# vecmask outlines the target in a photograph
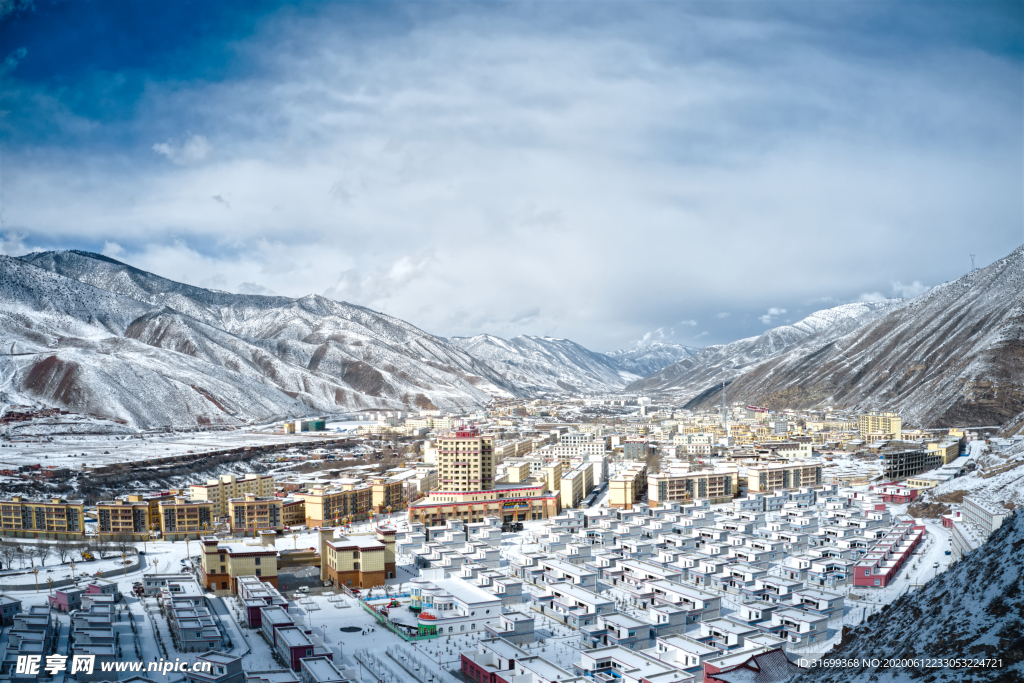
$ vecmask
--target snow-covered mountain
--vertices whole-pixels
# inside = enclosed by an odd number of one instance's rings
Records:
[[[628,349],[623,349],[605,353],[608,357],[615,361],[619,368],[629,373],[644,377],[656,372],[667,366],[693,355],[702,349],[695,347],[690,347],[670,342],[653,342]]]
[[[511,396],[516,391],[491,368],[460,349],[405,322],[371,310],[315,296],[297,299],[229,294],[176,283],[98,255],[79,252],[48,252],[17,259],[0,256],[0,330],[5,347],[0,362],[0,391],[80,412],[121,420],[140,427],[171,425],[182,428],[379,407],[435,407],[450,409],[478,406],[495,396]]]
[[[683,399],[689,399],[721,384],[732,380],[768,360],[793,349],[824,344],[843,336],[865,323],[881,316],[902,304],[902,299],[875,303],[851,303],[816,312],[794,324],[773,328],[758,336],[743,339],[723,345],[708,346],[628,386],[626,391],[647,392],[665,392]]]
[[[1024,580],[1024,514],[1018,511],[1005,520],[986,543],[917,590],[901,597],[849,633],[841,647],[825,656],[830,659],[851,662],[847,667],[823,668],[798,676],[792,683],[890,683],[919,680],[941,683],[993,681],[1009,683],[1024,681],[1024,592],[1021,587]],[[938,660],[1000,660],[997,667],[943,666]],[[898,660],[898,666],[874,666],[875,659],[881,664],[886,660]]]
[[[589,350],[571,340],[531,336],[520,336],[507,340],[489,335],[479,335],[471,337],[455,337],[451,342],[497,370],[506,382],[528,393],[538,392],[571,393],[603,392],[621,389],[640,376],[621,369],[616,360],[604,354]]]
[[[906,423],[934,427],[958,425],[1001,425],[1024,411],[1024,265],[1024,246],[1002,259],[897,306],[844,335],[829,339],[815,338],[751,367],[729,387],[729,396],[771,407],[801,408],[824,403],[861,410],[894,410],[900,412]]]

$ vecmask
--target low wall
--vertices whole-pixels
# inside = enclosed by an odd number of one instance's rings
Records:
[[[38,586],[39,592],[45,592],[51,589],[60,589],[82,583],[88,584],[89,579],[95,577],[95,574],[77,573],[75,579],[68,578],[55,581],[51,584],[47,584],[45,576],[40,576]],[[137,556],[137,562],[122,569],[116,569],[100,573],[100,578],[111,578],[119,576],[124,576],[125,572],[131,573],[145,569],[145,556]],[[31,583],[20,585],[9,585],[4,582],[3,591],[31,591],[36,589],[36,584],[34,579]],[[58,565],[63,568],[68,565]]]

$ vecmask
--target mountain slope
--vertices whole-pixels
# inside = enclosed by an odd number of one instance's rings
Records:
[[[643,377],[650,375],[667,366],[698,353],[701,349],[694,347],[689,347],[674,343],[653,342],[648,345],[608,352],[605,355],[612,359],[621,370]]]
[[[724,381],[729,381],[750,370],[765,361],[797,347],[821,345],[842,336],[866,322],[876,318],[901,305],[901,299],[875,303],[853,303],[819,311],[796,323],[771,329],[760,335],[721,345],[709,346],[626,387],[627,392],[665,392],[688,399]]]
[[[800,408],[825,403],[862,410],[895,410],[902,414],[906,423],[929,427],[1002,424],[1024,410],[1024,246],[1002,259],[900,305],[842,337],[827,341],[817,339],[758,365],[736,379],[729,389],[729,396],[767,406]]]
[[[172,425],[180,428],[379,407],[436,407],[454,409],[481,405],[494,396],[509,396],[508,386],[494,370],[452,345],[399,320],[358,307],[313,296],[300,299],[235,295],[182,285],[101,257],[75,252],[35,254],[23,260],[0,257],[0,328],[7,356],[0,358],[0,391],[145,427]],[[68,278],[57,271],[67,272],[82,280]],[[112,288],[109,292],[86,282]]]
[[[1001,659],[1001,667],[993,669],[938,667],[907,665],[893,668],[855,667],[816,670],[793,681],[857,683],[918,680],[939,682],[972,681],[999,681],[1005,683],[1024,681],[1024,548],[1024,515],[1018,512],[1008,518],[986,543],[915,592],[905,595],[852,631],[841,648],[825,657],[850,660],[881,659]]]
[[[617,362],[604,354],[591,351],[570,340],[531,336],[520,336],[507,340],[489,335],[478,335],[473,337],[451,338],[451,342],[497,370],[505,381],[531,393],[539,391],[560,393],[603,392],[621,389],[638,376],[620,369]]]

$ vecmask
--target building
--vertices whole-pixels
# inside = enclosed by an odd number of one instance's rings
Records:
[[[543,519],[556,516],[559,511],[559,493],[547,491],[542,483],[499,484],[496,488],[484,491],[455,492],[439,490],[432,492],[430,496],[409,506],[409,522],[419,522],[433,527],[449,519],[461,520],[467,523],[480,523],[487,517],[497,517],[504,522],[513,522]]]
[[[625,469],[618,472],[609,480],[609,492],[608,505],[614,508],[625,509],[630,509],[646,490],[647,486],[647,468],[643,462],[635,462],[629,464]]]
[[[869,412],[858,417],[859,436],[864,441],[886,440],[902,440],[902,419],[897,413],[889,412]]]
[[[1013,512],[1007,509],[979,499],[964,496],[959,516],[954,518],[949,526],[951,530],[950,542],[952,555],[954,560],[959,560],[987,541],[989,535],[1001,526],[1003,521]]]
[[[405,483],[400,479],[377,477],[372,480],[371,487],[371,504],[374,512],[381,514],[388,514],[406,509]]]
[[[453,434],[440,437],[435,443],[438,471],[438,485],[441,490],[454,492],[483,491],[493,489],[495,469],[493,438],[481,435],[476,427],[456,430]]]
[[[282,500],[281,511],[281,522],[284,527],[302,526],[306,524],[305,500],[300,498],[287,498]]]
[[[295,497],[304,501],[305,523],[309,526],[336,525],[346,522],[361,521],[369,518],[372,513],[372,488],[356,479],[339,479],[340,488],[332,488],[314,487],[310,492],[296,492]]]
[[[767,463],[747,467],[747,488],[749,493],[765,493],[780,490],[787,490],[820,485],[822,481],[822,466],[818,464]]]
[[[242,658],[219,651],[210,651],[196,657],[196,662],[185,675],[185,683],[245,683],[245,674],[242,667]]]
[[[27,500],[20,494],[7,499],[0,500],[0,532],[5,536],[28,538],[41,538],[67,540],[81,540],[84,532],[84,505],[82,500],[67,500],[56,496],[47,501],[35,501]]]
[[[203,586],[213,591],[229,591],[233,594],[238,594],[238,577],[253,576],[276,587],[278,571],[277,566],[278,552],[274,546],[272,533],[262,532],[260,545],[237,543],[222,543],[216,537],[202,536],[201,574]]]
[[[710,503],[722,503],[730,501],[738,492],[738,471],[734,469],[727,471],[699,470],[694,472],[674,470],[648,475],[648,490],[649,504],[653,507],[661,506],[671,502],[691,502],[697,499],[710,499]]]
[[[227,511],[232,532],[251,532],[280,529],[285,526],[282,513],[283,501],[278,498],[260,498],[252,493],[247,493],[241,498],[233,498],[228,501]]]
[[[161,500],[158,504],[158,524],[163,538],[167,540],[180,540],[186,537],[196,539],[213,528],[215,523],[216,505],[213,501],[192,500],[179,496],[171,499]]]
[[[335,538],[333,528],[321,528],[320,533],[321,581],[330,581],[337,586],[346,586],[354,588],[367,588],[384,585],[386,580],[395,577],[395,532],[393,528],[379,527],[375,536],[363,535],[343,536]]]
[[[941,466],[945,456],[945,452],[941,450],[929,450],[926,446],[918,444],[911,447],[906,442],[897,442],[898,445],[891,444],[887,447],[881,449],[878,458],[879,472],[885,480],[898,481],[926,472]]]
[[[418,634],[423,635],[448,635],[484,633],[486,626],[499,626],[502,609],[501,598],[461,578],[444,578],[444,569],[422,571],[420,578],[410,580],[410,589],[413,611],[418,611]]]
[[[101,539],[105,537],[109,538],[126,534],[131,535],[134,540],[141,540],[147,536],[154,526],[150,519],[150,504],[139,495],[131,495],[125,498],[110,501],[98,502],[97,507],[97,515],[98,519],[97,532]]]
[[[252,494],[259,498],[273,497],[275,488],[274,478],[268,475],[248,474],[240,480],[234,475],[222,475],[220,479],[208,480],[206,484],[190,486],[189,498],[198,501],[209,501],[214,503],[214,515],[218,518],[229,515],[229,501],[233,499],[242,498],[247,494]]]
[[[558,487],[560,495],[562,509],[579,507],[580,502],[590,494],[594,487],[593,469],[591,461],[583,461],[562,474]]]
[[[5,626],[9,626],[13,624],[14,617],[22,612],[22,604],[21,600],[6,595],[0,594],[0,627]]]

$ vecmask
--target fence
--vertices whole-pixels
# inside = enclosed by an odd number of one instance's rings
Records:
[[[40,592],[76,585],[83,581],[88,582],[90,578],[95,578],[97,574],[78,573],[74,579],[69,578],[55,581],[48,585],[45,578],[41,578],[38,587]],[[138,561],[124,569],[116,569],[98,573],[100,578],[106,578],[123,577],[126,572],[131,573],[145,568],[145,556],[137,556]],[[36,582],[22,585],[3,585],[4,591],[31,591],[37,588]]]
[[[409,642],[416,642],[434,639],[438,637],[437,635],[410,635],[403,629],[397,628],[386,616],[381,614],[364,602],[360,600],[360,605],[369,613],[374,616],[379,623],[403,639]]]

